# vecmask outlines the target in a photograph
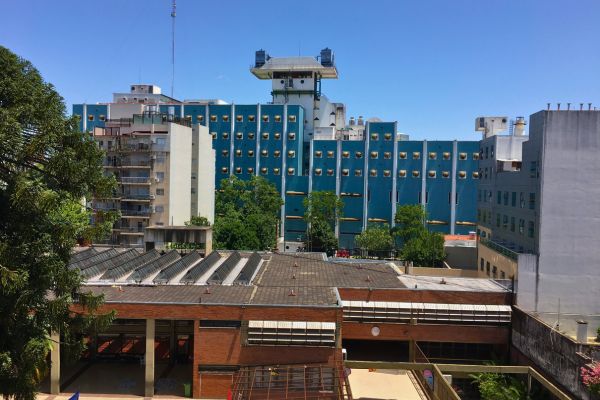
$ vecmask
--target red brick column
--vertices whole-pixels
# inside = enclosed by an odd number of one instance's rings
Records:
[[[199,399],[201,391],[198,367],[200,358],[200,352],[199,321],[194,319],[193,326],[193,348],[192,371],[192,394],[193,398]]]

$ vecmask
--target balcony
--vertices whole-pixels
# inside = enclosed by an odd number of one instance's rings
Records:
[[[155,196],[150,194],[129,194],[125,193],[121,195],[121,201],[149,201],[154,200]]]
[[[118,230],[119,234],[122,235],[136,235],[143,236],[144,234],[144,227],[122,227],[118,228],[115,228],[115,230]]]
[[[114,168],[118,169],[125,168],[136,168],[147,169],[151,168],[152,164],[149,160],[114,160],[112,161],[105,161],[102,165],[106,168]]]
[[[150,177],[121,177],[117,178],[118,182],[123,185],[129,185],[146,184],[150,184]]]
[[[121,209],[121,217],[124,218],[149,218],[151,213],[151,209],[137,210]]]

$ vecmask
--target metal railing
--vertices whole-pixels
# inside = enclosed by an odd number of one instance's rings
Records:
[[[483,245],[515,261],[519,260],[518,259],[518,253],[514,251],[495,242],[491,241],[487,239],[480,238],[479,242]]]
[[[126,217],[136,216],[149,217],[151,213],[151,209],[139,210],[135,210],[121,209],[121,214],[122,218],[128,218]]]
[[[149,184],[150,182],[150,177],[119,177],[117,181],[123,184]]]
[[[124,193],[120,196],[122,200],[152,200],[156,197],[155,196],[151,194],[130,194]]]

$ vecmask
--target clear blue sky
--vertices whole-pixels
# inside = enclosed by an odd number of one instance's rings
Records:
[[[600,104],[600,1],[514,0],[364,1],[259,1],[204,1],[178,0],[175,98],[219,98],[237,103],[269,102],[270,83],[256,80],[248,71],[256,49],[265,48],[272,56],[315,55],[326,45],[335,51],[340,80],[323,82],[323,91],[331,100],[346,103],[349,116],[379,117],[384,120],[397,120],[399,129],[414,138],[445,139],[475,139],[474,118],[480,115],[528,115],[546,107],[546,102],[596,102]],[[64,97],[70,110],[71,103],[109,101],[114,91],[127,91],[131,82],[156,83],[169,93],[171,70],[170,62],[171,40],[170,0],[118,0],[96,1],[0,0],[0,43],[33,63]]]

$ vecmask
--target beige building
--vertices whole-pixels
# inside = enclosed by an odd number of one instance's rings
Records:
[[[106,153],[104,163],[105,173],[114,175],[118,183],[118,189],[110,199],[93,199],[92,207],[97,210],[120,210],[121,217],[114,227],[111,242],[125,246],[142,246],[145,227],[152,226],[182,225],[194,215],[206,216],[212,223],[214,216],[214,154],[207,128],[199,125],[191,126],[191,121],[170,115],[148,111],[137,114],[129,114],[132,110],[127,109],[116,119],[107,120],[104,128],[95,128],[93,134],[96,141]]]

